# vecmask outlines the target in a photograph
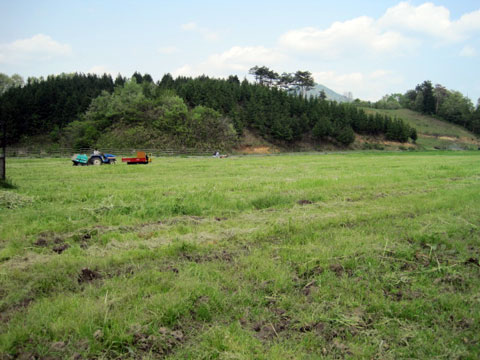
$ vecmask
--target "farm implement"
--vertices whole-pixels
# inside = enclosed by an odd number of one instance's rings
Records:
[[[95,166],[106,164],[116,164],[116,156],[112,154],[106,154],[95,152],[89,156],[85,154],[77,154],[72,157],[73,166],[78,166],[97,165]]]
[[[138,151],[136,155],[138,156],[131,158],[122,158],[122,162],[126,162],[128,164],[126,165],[146,164],[150,163],[152,161],[152,157],[151,154],[146,155],[146,153],[142,151]]]

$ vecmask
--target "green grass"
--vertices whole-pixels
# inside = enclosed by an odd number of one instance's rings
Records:
[[[418,113],[408,109],[389,110],[379,109],[367,109],[363,109],[368,113],[376,112],[390,116],[400,118],[413,127],[417,129],[419,136],[417,143],[422,149],[432,149],[436,147],[442,149],[465,149],[476,150],[479,144],[477,137],[472,133],[460,126],[429,116]]]
[[[161,158],[146,166],[72,167],[67,159],[10,159],[7,172],[16,189],[0,189],[0,353],[6,357],[69,358],[267,359],[366,358],[478,358],[480,354],[480,191],[480,156],[476,152],[362,153],[254,157],[210,158]]]

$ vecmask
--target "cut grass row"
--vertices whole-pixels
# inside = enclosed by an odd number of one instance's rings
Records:
[[[314,358],[323,357],[432,358],[476,358],[479,354],[480,313],[479,306],[480,209],[479,205],[480,159],[475,153],[355,154],[350,155],[254,157],[219,159],[158,159],[147,167],[73,168],[58,160],[12,160],[9,169],[19,199],[31,199],[16,207],[0,209],[1,230],[0,299],[0,352],[12,356],[99,358]]]

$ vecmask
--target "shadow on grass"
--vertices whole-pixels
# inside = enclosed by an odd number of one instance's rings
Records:
[[[0,189],[17,189],[17,187],[12,181],[8,179],[4,180],[0,179]]]

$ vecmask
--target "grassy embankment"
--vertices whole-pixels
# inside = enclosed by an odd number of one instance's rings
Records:
[[[480,354],[480,191],[480,157],[471,151],[430,153],[309,155],[217,159],[207,158],[179,158],[157,159],[149,166],[72,167],[67,160],[41,160],[13,159],[8,162],[8,174],[18,189],[0,191],[0,355],[64,358],[219,358],[254,359],[339,357],[374,358],[478,358]]]
[[[463,149],[477,150],[480,144],[479,139],[472,133],[460,126],[429,116],[423,115],[408,109],[389,110],[375,109],[363,109],[368,113],[377,112],[390,116],[400,118],[413,127],[417,129],[418,136],[417,145],[421,149],[431,150],[435,148],[456,150]]]

